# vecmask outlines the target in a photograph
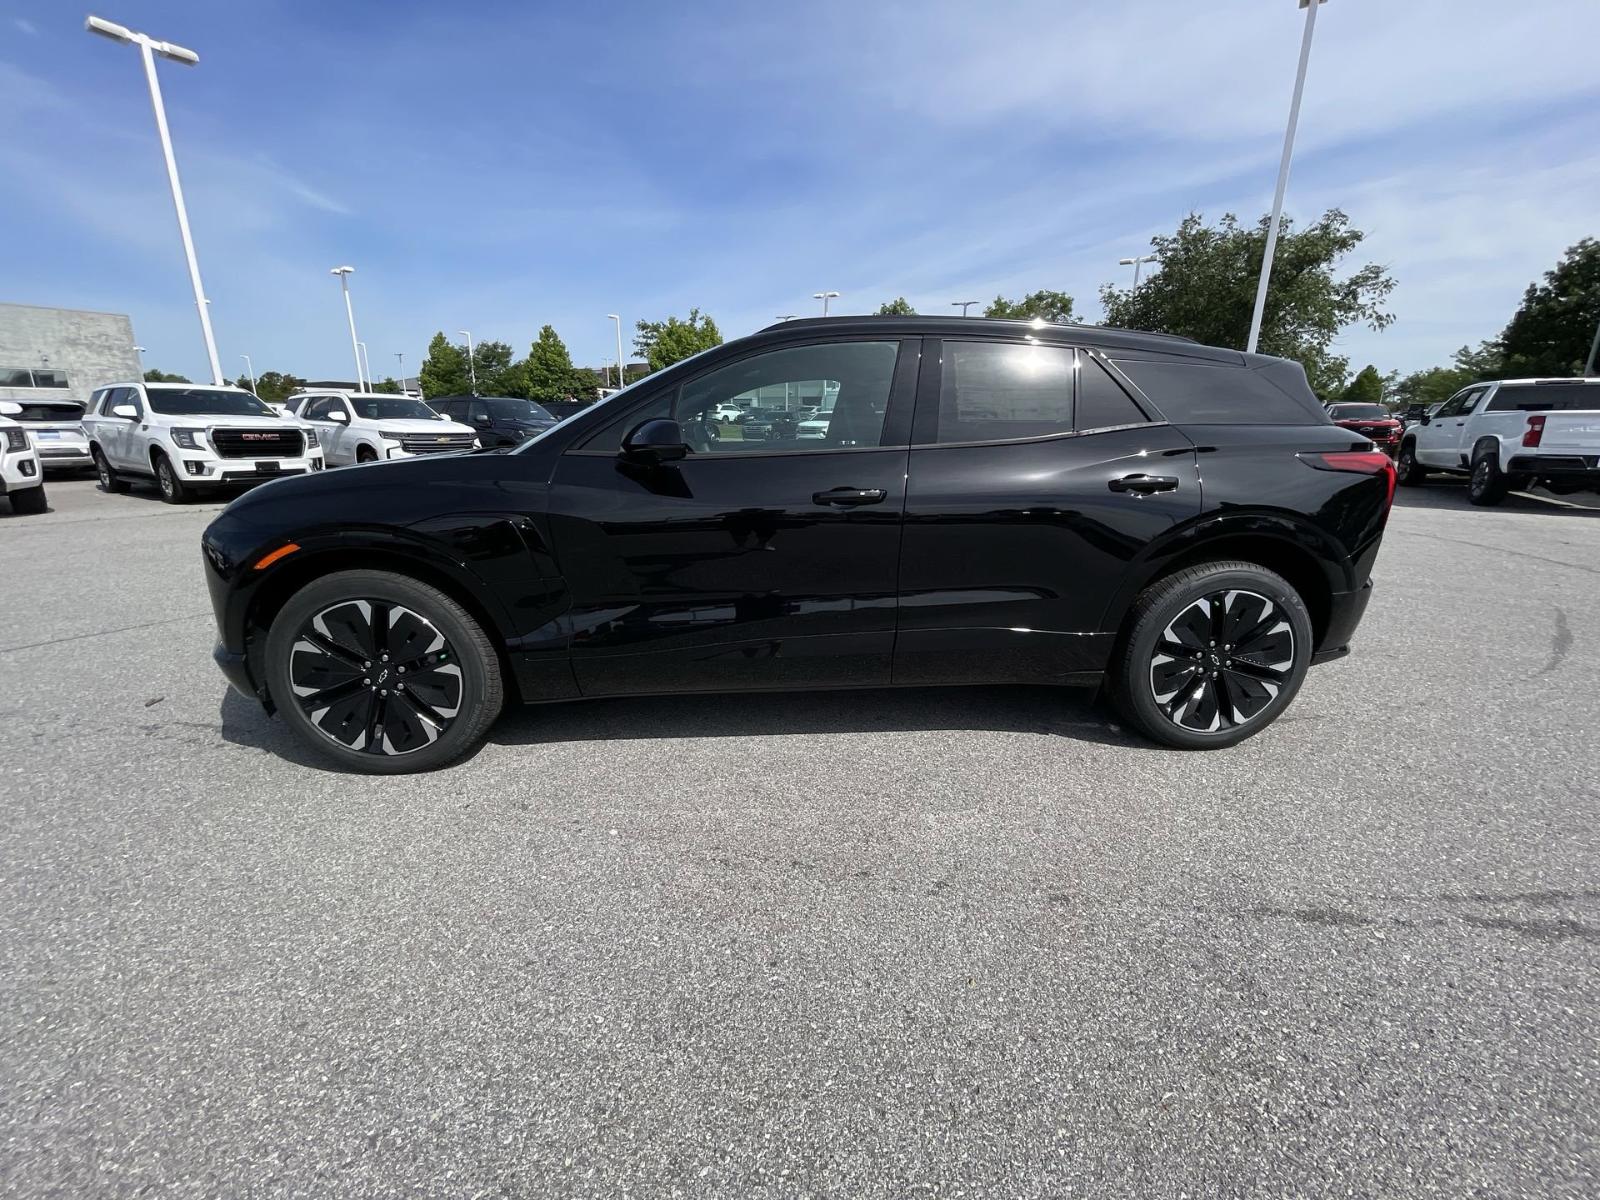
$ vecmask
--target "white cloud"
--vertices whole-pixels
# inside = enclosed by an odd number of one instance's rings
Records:
[[[12,24],[22,33],[29,36],[38,36],[39,32],[37,26],[25,18],[18,17],[13,19]]]

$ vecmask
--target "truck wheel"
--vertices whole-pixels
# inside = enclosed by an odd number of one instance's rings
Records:
[[[1205,562],[1157,580],[1137,597],[1107,679],[1111,699],[1127,721],[1158,742],[1181,749],[1207,749],[1231,746],[1268,726],[1290,704],[1302,684],[1312,654],[1313,628],[1302,598],[1282,577],[1258,565],[1242,561]]]
[[[1415,455],[1415,444],[1411,440],[1402,444],[1396,463],[1396,472],[1398,483],[1403,486],[1418,486],[1424,483],[1427,477],[1427,469],[1417,462]]]
[[[501,709],[504,695],[500,661],[495,645],[475,619],[449,596],[414,578],[386,571],[354,570],[323,576],[296,593],[274,619],[265,644],[267,685],[279,711],[301,739],[325,757],[349,769],[368,773],[399,774],[434,769],[475,748]]]
[[[1507,476],[1500,469],[1496,450],[1479,451],[1473,464],[1468,486],[1469,502],[1476,506],[1494,506],[1500,504],[1507,494],[1509,483]]]
[[[188,491],[180,480],[170,459],[164,454],[158,452],[155,457],[155,465],[157,481],[162,500],[170,504],[183,504],[189,499]]]
[[[375,450],[364,444],[358,447],[354,462],[361,464],[378,461],[378,456]]]
[[[42,483],[37,486],[9,493],[14,515],[33,515],[42,514],[48,511],[48,506],[45,488]]]
[[[100,490],[107,493],[120,493],[128,490],[128,482],[120,477],[110,466],[100,446],[93,446],[92,456]]]

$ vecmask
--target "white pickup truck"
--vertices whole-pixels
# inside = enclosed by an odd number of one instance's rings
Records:
[[[1539,484],[1560,495],[1582,490],[1600,490],[1600,378],[1541,378],[1480,382],[1464,389],[1405,431],[1396,465],[1399,484],[1416,487],[1434,470],[1469,476],[1469,502],[1482,506],[1500,504],[1508,490],[1521,490]]]

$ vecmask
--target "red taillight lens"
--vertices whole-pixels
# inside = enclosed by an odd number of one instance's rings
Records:
[[[1298,456],[1301,461],[1316,469],[1367,474],[1383,474],[1386,481],[1385,507],[1392,503],[1396,484],[1396,473],[1394,463],[1386,453],[1376,450],[1312,453],[1305,453]]]
[[[1541,413],[1527,417],[1527,428],[1521,440],[1522,446],[1526,448],[1535,448],[1540,446],[1547,417]]]

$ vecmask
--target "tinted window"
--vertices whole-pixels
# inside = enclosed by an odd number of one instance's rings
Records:
[[[484,402],[497,419],[529,423],[550,421],[555,419],[546,409],[529,400],[513,398],[488,398]]]
[[[1129,359],[1113,358],[1115,365],[1135,383],[1169,421],[1182,424],[1282,424],[1309,425],[1319,423],[1325,415],[1294,399],[1253,369],[1172,358]]]
[[[399,419],[417,419],[432,420],[437,419],[437,414],[420,400],[401,396],[380,398],[376,397],[361,396],[349,398],[349,402],[359,417],[370,420]]]
[[[117,406],[125,404],[130,405],[135,409],[137,416],[142,416],[144,412],[144,406],[138,389],[132,388],[115,389],[107,404],[108,411]]]
[[[0,387],[13,388],[28,388],[33,386],[31,373],[28,369],[14,368],[0,368]]]
[[[33,386],[41,388],[65,388],[69,385],[66,373],[58,370],[40,369],[34,369],[32,373],[33,377]]]
[[[205,388],[185,388],[181,389],[152,389],[149,393],[149,405],[154,412],[174,415],[277,416],[271,408],[249,393]]]
[[[1081,354],[1076,411],[1076,427],[1081,430],[1094,430],[1147,422],[1148,418],[1128,394],[1090,354]]]
[[[944,342],[936,441],[940,443],[981,442],[1018,439],[1067,433],[1073,430],[1072,402],[1074,351],[1067,347],[989,342]]]
[[[1386,419],[1390,417],[1388,409],[1379,404],[1351,403],[1338,403],[1329,406],[1330,416],[1335,420],[1373,420]]]
[[[1503,385],[1497,390],[1486,411],[1536,411],[1600,409],[1600,383],[1560,383]]]
[[[80,420],[84,413],[84,407],[76,403],[68,402],[21,402],[21,411],[14,419],[25,422],[71,422]]]
[[[308,420],[327,420],[335,402],[334,398],[326,397],[314,399],[304,405],[304,409],[301,415]]]
[[[1441,417],[1447,417],[1460,415],[1475,406],[1478,400],[1486,390],[1482,388],[1474,388],[1463,392],[1445,402],[1439,409],[1436,416]]]
[[[467,411],[469,420],[473,423],[489,423],[490,417],[488,406],[481,400],[474,400],[469,403]]]

